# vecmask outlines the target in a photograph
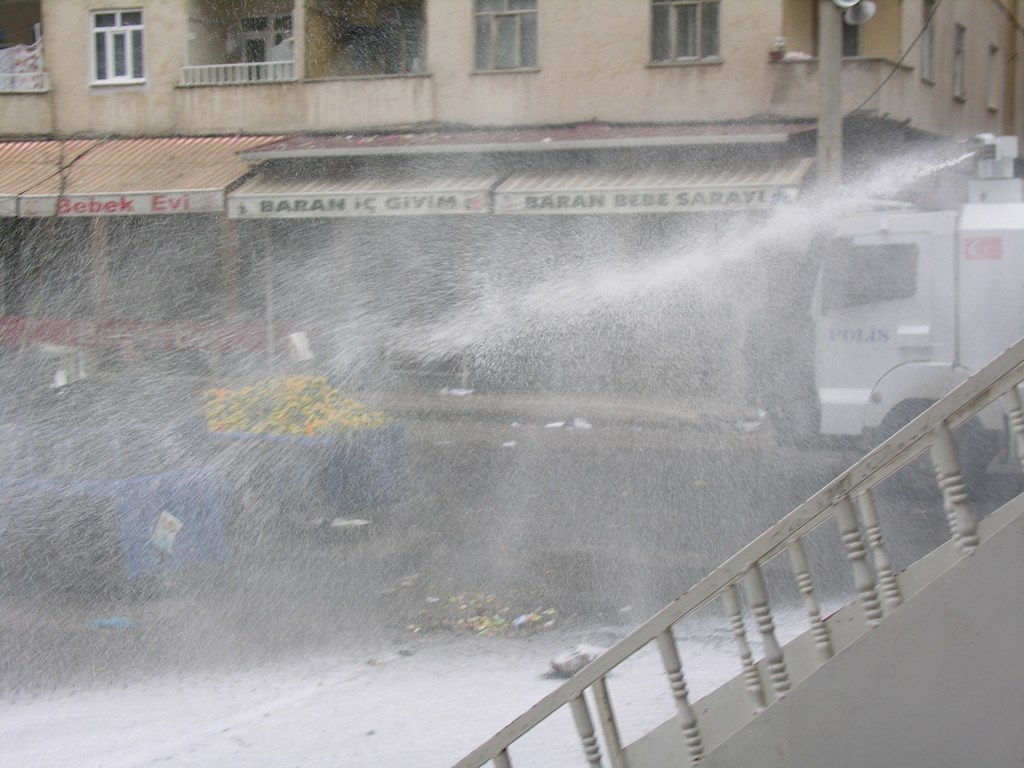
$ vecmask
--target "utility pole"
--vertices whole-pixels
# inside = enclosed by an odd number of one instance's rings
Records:
[[[818,183],[821,188],[834,189],[840,185],[842,176],[842,100],[841,77],[842,55],[842,10],[831,0],[819,0],[819,32],[818,55],[819,77],[819,108],[817,134],[817,161]]]

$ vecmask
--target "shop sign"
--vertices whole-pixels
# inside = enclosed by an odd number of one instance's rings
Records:
[[[224,195],[222,190],[199,190],[195,191],[170,191],[138,193],[44,196],[22,196],[19,201],[19,214],[23,217],[84,217],[198,213],[222,211],[224,207]]]
[[[703,187],[664,189],[603,190],[597,189],[546,191],[497,191],[495,198],[495,213],[548,214],[623,213],[721,211],[737,211],[767,208],[796,199],[797,188],[773,186]]]
[[[403,216],[485,213],[487,209],[487,193],[483,191],[429,193],[353,193],[285,195],[249,195],[228,197],[229,218],[301,218],[324,217]]]
[[[0,345],[16,346],[45,344],[82,349],[117,349],[131,351],[261,351],[267,348],[267,327],[256,324],[228,323],[191,323],[112,319],[30,318],[15,316],[0,316]],[[275,329],[275,340],[284,340],[290,329],[283,328]]]

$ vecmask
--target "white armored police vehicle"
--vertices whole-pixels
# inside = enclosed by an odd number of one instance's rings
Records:
[[[864,436],[872,444],[893,432],[1024,335],[1024,182],[1013,174],[1018,151],[1017,137],[977,136],[976,174],[968,183],[967,202],[957,210],[922,212],[891,210],[859,215],[837,222],[820,269],[811,308],[814,331],[814,376],[820,414],[820,435]],[[993,456],[1005,417],[996,407],[979,415],[980,426],[973,462],[985,462]]]

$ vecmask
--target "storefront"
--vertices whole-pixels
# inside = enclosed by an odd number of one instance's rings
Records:
[[[0,144],[0,218],[4,279],[1,345],[45,344],[69,348],[256,356],[265,363],[282,351],[281,337],[297,329],[309,334],[320,366],[356,387],[396,384],[591,393],[720,390],[735,378],[749,309],[757,300],[723,293],[755,289],[763,276],[748,264],[729,266],[730,254],[679,257],[686,249],[763,220],[798,197],[810,170],[812,124],[796,122],[717,126],[624,127],[592,125],[548,129],[380,135],[52,141]],[[714,279],[684,274],[700,260],[723,262]]]
[[[745,266],[711,282],[684,278],[676,256],[693,242],[762,220],[798,198],[811,166],[806,138],[811,126],[799,123],[728,127],[710,135],[707,127],[621,128],[593,126],[544,130],[350,137],[290,137],[245,154],[251,162],[261,162],[256,173],[228,195],[228,216],[242,228],[261,225],[274,246],[274,313],[314,332],[338,372],[374,384],[403,372],[427,385],[499,390],[546,390],[591,393],[722,389],[733,377],[747,319],[748,301],[721,301],[721,294],[742,282],[745,290],[758,281]]]
[[[135,356],[265,350],[268,338],[259,307],[244,307],[242,284],[246,261],[234,224],[224,215],[227,191],[250,170],[239,154],[277,137],[29,141],[0,144],[0,249],[3,289],[0,293],[0,346],[73,351],[77,361],[69,373],[98,366],[117,355]]]

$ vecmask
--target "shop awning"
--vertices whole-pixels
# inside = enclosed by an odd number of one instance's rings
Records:
[[[230,218],[295,218],[447,215],[487,213],[490,193],[501,177],[446,178],[414,180],[376,177],[364,179],[333,180],[324,178],[301,180],[276,178],[268,173],[244,184],[229,195],[228,214]]]
[[[55,187],[59,189],[62,170],[66,171],[73,162],[95,144],[97,140],[71,140],[67,141],[29,140],[30,141],[0,142],[0,216],[13,217],[18,215],[18,200],[20,195]]]
[[[282,160],[401,155],[409,156],[561,151],[572,150],[611,150],[637,148],[670,148],[784,144],[799,136],[809,134],[816,129],[816,121],[792,119],[775,121],[642,125],[625,125],[596,122],[569,125],[496,129],[473,129],[393,133],[322,135],[299,134],[289,136],[253,151],[250,160]]]
[[[796,158],[762,166],[703,172],[553,175],[522,175],[509,177],[494,191],[494,212],[508,214],[561,214],[735,211],[764,209],[796,199],[800,185],[812,162],[810,158]]]
[[[281,137],[245,136],[19,142],[0,145],[0,197],[7,202],[0,204],[9,210],[11,197],[17,198],[14,215],[25,217],[66,217],[198,213],[224,210],[226,188],[246,173],[250,165],[238,155]]]

